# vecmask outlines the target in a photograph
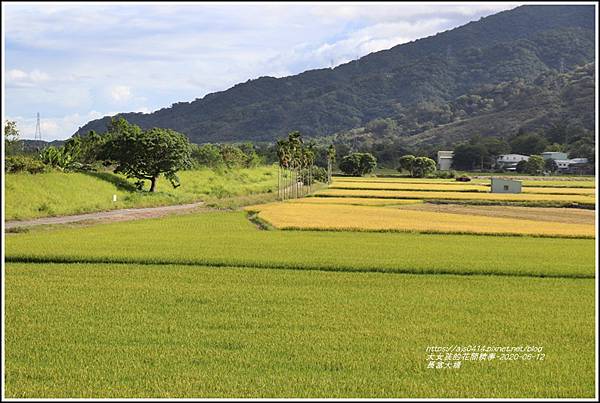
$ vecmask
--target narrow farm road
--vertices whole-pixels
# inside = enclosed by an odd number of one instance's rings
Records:
[[[35,219],[19,221],[9,221],[5,222],[5,229],[41,225],[74,223],[84,221],[123,221],[140,219],[157,217],[161,217],[168,214],[189,212],[197,208],[202,206],[205,202],[197,202],[189,204],[164,206],[144,208],[134,208],[97,212],[75,215],[52,217],[47,217]]]

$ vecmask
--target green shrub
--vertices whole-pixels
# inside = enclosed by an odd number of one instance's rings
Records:
[[[35,158],[29,156],[21,155],[12,156],[6,157],[5,162],[5,169],[6,173],[27,172],[33,174],[42,173],[48,171],[48,169],[45,164],[41,161]]]
[[[309,182],[310,175],[312,175],[312,181],[315,182],[327,183],[327,170],[324,168],[316,166],[313,166],[311,173],[308,169],[301,170],[299,179],[305,184]]]
[[[77,169],[82,164],[77,163],[73,155],[64,147],[59,147],[49,146],[43,150],[40,154],[40,158],[43,163],[48,166],[61,170]]]
[[[449,171],[435,171],[431,176],[435,178],[445,179],[449,179],[457,177],[456,176],[456,171],[452,170],[447,170]]]

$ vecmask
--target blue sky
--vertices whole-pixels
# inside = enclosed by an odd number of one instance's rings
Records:
[[[299,73],[308,69],[328,67],[346,62],[361,56],[443,31],[500,11],[516,7],[517,3],[239,3],[76,3],[3,3],[5,104],[5,119],[16,120],[23,138],[33,138],[36,112],[41,113],[43,139],[48,140],[68,138],[88,120],[128,111],[151,112],[181,101],[190,101],[212,92],[224,90],[238,83],[262,76],[280,77]]]

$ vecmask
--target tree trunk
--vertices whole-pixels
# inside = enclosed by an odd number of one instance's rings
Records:
[[[289,187],[291,183],[290,182],[290,176],[289,172],[290,172],[288,168],[286,168],[284,174],[285,172],[284,190],[284,200],[288,198],[289,198]]]
[[[158,177],[159,176],[154,176],[153,178],[152,176],[151,183],[150,192],[155,192],[156,190],[156,185]]]

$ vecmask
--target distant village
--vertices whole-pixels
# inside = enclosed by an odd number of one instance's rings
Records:
[[[544,152],[539,155],[545,160],[553,160],[556,164],[558,173],[567,174],[583,174],[587,168],[588,158],[573,158],[569,159],[568,154],[564,152]],[[518,154],[504,154],[498,156],[495,161],[495,169],[510,172],[516,172],[519,162],[529,160],[530,156]],[[452,168],[454,153],[453,151],[438,151],[437,156],[437,169],[444,171],[450,170]]]

